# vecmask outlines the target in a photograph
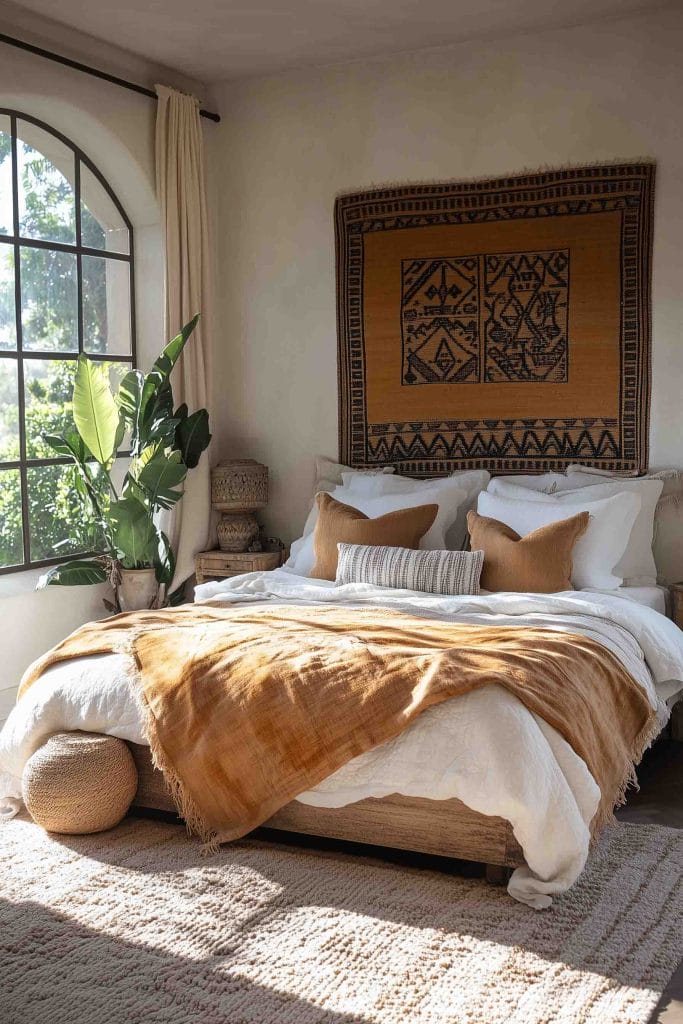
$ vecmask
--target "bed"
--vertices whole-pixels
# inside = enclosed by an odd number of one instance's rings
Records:
[[[498,686],[491,686],[426,711],[394,740],[355,759],[318,786],[284,806],[264,824],[269,828],[339,838],[482,862],[491,881],[503,881],[512,868],[507,890],[517,899],[534,907],[548,906],[554,894],[570,886],[585,864],[599,791],[585,765],[560,735]],[[469,622],[534,623],[595,638],[618,656],[645,691],[664,728],[673,680],[683,679],[683,634],[652,605],[661,607],[662,591],[626,593],[628,587],[611,593],[497,594],[449,598],[359,584],[341,587],[282,569],[202,585],[196,597],[206,605],[344,603],[392,610],[407,609],[428,619],[446,617]],[[34,686],[13,711],[0,738],[0,755],[5,803],[20,799],[20,775],[27,757],[53,732],[68,730],[95,731],[121,737],[131,745],[139,770],[138,806],[167,810],[174,808],[159,773],[152,768],[139,711],[131,694],[129,662],[117,653],[59,665],[47,670],[43,686]]]
[[[264,823],[263,827],[279,831],[331,838],[483,863],[487,880],[494,884],[507,883],[513,870],[525,864],[524,852],[516,839],[511,822],[499,816],[477,813],[459,799],[436,800],[394,793],[380,797],[368,797],[337,807],[305,804],[298,800],[292,801]],[[129,743],[137,768],[139,782],[134,804],[138,808],[175,814],[177,809],[160,772],[153,766],[149,748],[143,744]],[[667,609],[667,590],[660,586],[618,588],[613,595],[665,614]],[[673,681],[658,688],[660,698],[667,706],[673,706],[683,689],[683,684]]]

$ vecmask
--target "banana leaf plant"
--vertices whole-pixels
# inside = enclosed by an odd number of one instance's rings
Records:
[[[108,365],[79,355],[73,394],[73,426],[61,435],[44,434],[43,438],[57,454],[72,460],[74,486],[82,502],[82,522],[74,526],[81,549],[97,552],[91,557],[70,560],[47,571],[37,587],[94,584],[110,581],[116,596],[122,569],[154,568],[160,585],[166,593],[175,571],[175,557],[169,539],[159,525],[159,513],[172,508],[182,497],[187,471],[196,467],[211,438],[206,408],[190,413],[185,403],[175,408],[170,375],[199,318],[197,314],[165,348],[148,374],[133,368],[122,377],[116,391],[111,390]],[[113,469],[125,439],[130,460],[123,481],[117,486]],[[118,598],[115,605],[104,601],[110,610],[118,610]]]

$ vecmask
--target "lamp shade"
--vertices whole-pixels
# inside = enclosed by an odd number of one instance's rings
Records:
[[[268,468],[254,460],[248,459],[235,459],[222,462],[211,471],[212,504],[215,509],[223,511],[251,511],[266,507],[268,500]]]

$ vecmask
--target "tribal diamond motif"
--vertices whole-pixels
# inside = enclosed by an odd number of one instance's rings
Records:
[[[403,350],[403,384],[478,382],[480,356],[478,286],[479,269],[477,257],[402,260],[402,290],[401,307]]]
[[[557,250],[548,252],[528,252],[485,256],[485,299],[486,315],[485,338],[485,382],[511,381],[567,382],[568,344],[568,330],[569,250]]]
[[[568,331],[569,249],[552,251],[493,254],[467,257],[403,260],[401,307],[403,358],[402,382],[406,385],[435,383],[566,382],[568,367]],[[478,298],[483,290],[483,304]]]

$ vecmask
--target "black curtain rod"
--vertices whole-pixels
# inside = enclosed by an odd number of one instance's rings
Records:
[[[152,90],[84,64],[26,42],[5,34],[0,33],[0,42],[10,45],[95,77],[154,99],[158,99],[156,93]],[[205,118],[217,123],[222,119],[217,114],[200,108],[200,115]]]

